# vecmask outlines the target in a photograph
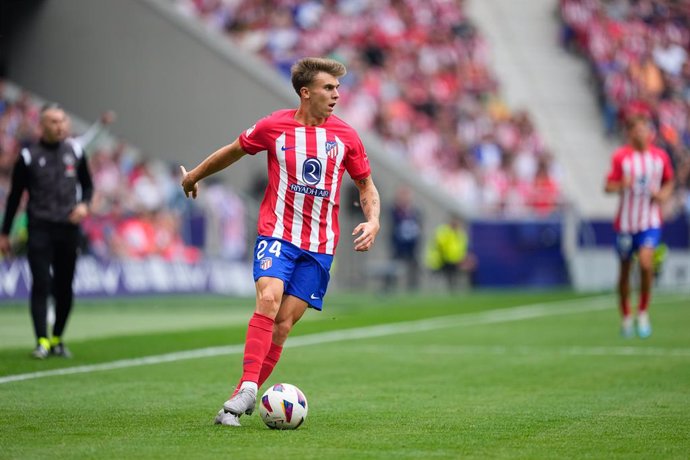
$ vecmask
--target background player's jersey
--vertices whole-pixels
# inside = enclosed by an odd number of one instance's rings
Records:
[[[266,150],[268,154],[268,185],[260,209],[258,224],[259,235],[283,239],[305,250],[327,254],[334,254],[339,236],[338,216],[340,187],[344,170],[356,181],[370,176],[370,166],[362,143],[354,129],[332,114],[322,125],[315,127],[302,125],[294,119],[295,109],[277,111],[260,121],[239,136],[242,149],[251,155]]]
[[[631,188],[627,188],[622,191],[614,224],[616,231],[623,233],[637,233],[652,228],[660,228],[662,220],[660,207],[658,203],[652,201],[652,194],[658,191],[664,183],[673,179],[673,171],[667,154],[663,150],[651,145],[646,151],[642,152],[635,151],[632,147],[627,145],[617,149],[612,158],[611,169],[607,177],[608,181],[618,181],[628,180],[633,184]]]

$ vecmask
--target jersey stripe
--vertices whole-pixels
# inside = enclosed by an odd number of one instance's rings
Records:
[[[284,197],[285,203],[285,209],[282,217],[284,225],[284,230],[282,238],[288,241],[291,241],[292,229],[295,215],[294,210],[294,205],[295,193],[289,189],[291,178],[295,177],[296,171],[296,145],[295,130],[288,130],[286,141],[287,145],[284,154],[287,174],[286,179],[288,188]]]
[[[302,247],[302,242],[303,208],[305,198],[305,194],[292,192],[294,214],[291,219],[290,240],[295,246]],[[303,176],[303,166],[307,156],[307,141],[306,130],[303,126],[295,129],[295,148],[292,150],[295,161],[294,168],[294,177],[300,180]],[[289,217],[286,214],[286,219]]]
[[[640,219],[638,222],[638,231],[642,230],[641,226],[647,226],[651,218],[652,206],[651,197],[649,196],[654,174],[653,170],[652,157],[649,152],[644,152],[641,157],[642,171],[641,169],[642,176],[642,180],[645,186],[644,190],[640,191],[638,196],[640,201],[639,205],[641,210],[640,215]]]
[[[631,192],[630,188],[626,188],[621,195],[620,208],[619,225],[622,231],[627,231],[630,226],[630,213],[629,204],[630,200],[629,196]],[[631,165],[632,163],[630,158],[625,158],[622,163],[622,172],[623,180],[626,180],[632,177]]]
[[[327,232],[329,219],[328,218],[332,208],[329,203],[332,198],[330,194],[332,190],[333,179],[337,156],[337,151],[335,159],[330,158],[326,161],[325,174],[325,181],[324,188],[329,191],[329,197],[322,201],[320,219],[321,224],[319,230],[319,242],[318,252],[322,253],[326,253],[326,248],[328,239]]]
[[[630,232],[635,233],[638,227],[637,222],[639,222],[640,207],[636,198],[637,192],[637,185],[641,175],[641,171],[642,167],[639,155],[633,155],[631,160],[632,168],[632,179],[633,183],[631,192],[629,195],[629,201],[628,205],[630,210],[630,218],[628,224],[628,228]]]
[[[316,197],[312,195],[303,195],[302,217],[301,238],[301,248],[309,250],[311,242],[311,226],[312,222],[311,211]],[[315,185],[313,182],[318,169],[319,175],[318,180],[321,181],[321,171],[314,163],[307,164],[303,161],[302,166],[302,174],[298,177],[313,188],[318,188],[318,181]],[[305,161],[309,159],[317,159],[316,146],[315,129],[311,127],[307,129],[305,156]]]
[[[274,209],[275,222],[272,236],[278,238],[283,238],[284,227],[283,214],[285,207],[285,198],[287,190],[288,179],[287,172],[287,168],[285,159],[285,155],[277,154],[276,157],[279,169],[279,175],[280,177]],[[283,152],[282,148],[286,146],[286,134],[282,133],[276,140],[275,145],[276,152]]]

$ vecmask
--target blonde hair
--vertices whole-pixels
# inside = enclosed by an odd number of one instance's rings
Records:
[[[293,87],[299,96],[301,88],[309,86],[319,72],[324,72],[336,78],[339,78],[345,75],[347,71],[345,66],[341,63],[332,59],[313,57],[307,57],[296,62],[291,69],[291,79]]]

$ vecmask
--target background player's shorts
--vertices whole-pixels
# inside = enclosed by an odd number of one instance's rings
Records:
[[[254,250],[253,276],[255,281],[262,277],[272,277],[284,280],[284,293],[292,295],[305,301],[313,308],[321,311],[323,301],[328,285],[333,256],[306,251],[288,242],[278,238],[258,236]]]
[[[642,247],[649,247],[654,249],[659,245],[661,237],[661,229],[657,228],[652,228],[644,231],[632,234],[626,233],[618,233],[616,241],[616,249],[621,259],[627,260]]]

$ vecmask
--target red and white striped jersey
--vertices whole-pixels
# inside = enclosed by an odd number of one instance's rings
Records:
[[[305,126],[293,119],[297,109],[289,109],[275,112],[259,121],[240,135],[239,139],[242,149],[250,155],[266,150],[268,157],[268,184],[260,209],[258,223],[258,235],[282,239],[308,251],[334,255],[339,237],[339,227],[338,218],[340,187],[345,170],[355,180],[366,178],[371,174],[367,155],[360,139],[354,129],[337,117],[331,114],[321,126]]]
[[[635,151],[631,146],[626,145],[617,150],[612,157],[611,169],[607,177],[607,181],[629,181],[632,185],[621,192],[619,204],[614,224],[616,231],[624,233],[637,233],[652,228],[660,228],[662,223],[661,212],[659,204],[652,201],[652,194],[658,191],[664,183],[673,179],[673,170],[668,156],[665,151],[652,145],[644,152]]]

